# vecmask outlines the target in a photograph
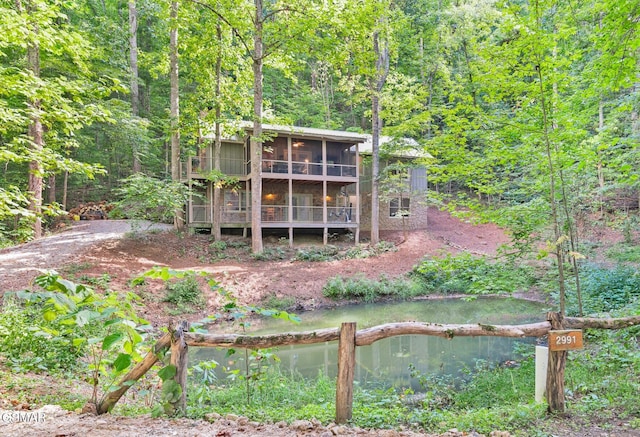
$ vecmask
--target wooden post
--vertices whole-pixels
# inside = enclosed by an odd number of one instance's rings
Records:
[[[340,331],[338,353],[338,371],[336,393],[336,424],[344,423],[352,418],[353,402],[353,392],[355,368],[356,336],[356,322],[348,322],[342,323]]]
[[[171,344],[171,335],[168,333],[161,337],[147,354],[143,360],[139,363],[120,380],[116,390],[109,392],[107,396],[97,405],[96,410],[97,414],[103,414],[109,412],[127,390],[140,378],[159,360],[158,355]]]
[[[176,373],[174,377],[175,382],[181,386],[181,397],[171,404],[174,412],[179,411],[184,414],[186,411],[186,385],[188,354],[188,348],[183,333],[188,332],[189,324],[187,321],[182,321],[176,328],[172,334],[171,343],[171,347],[170,364],[176,367]]]
[[[558,351],[549,350],[548,361],[548,370],[547,375],[546,390],[548,406],[548,411],[552,413],[563,413],[565,409],[564,382],[564,376],[567,356],[568,352],[566,350]],[[553,330],[561,330],[564,328],[563,323],[563,317],[561,313],[548,312],[547,319],[550,323]]]

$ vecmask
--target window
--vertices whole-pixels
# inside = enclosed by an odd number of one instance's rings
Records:
[[[224,211],[247,211],[247,195],[246,191],[240,191],[236,192],[232,191],[224,191]]]
[[[397,197],[399,198],[394,198],[390,200],[389,209],[389,217],[408,217],[410,214],[410,199],[403,197]]]

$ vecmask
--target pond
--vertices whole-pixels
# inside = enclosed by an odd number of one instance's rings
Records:
[[[413,321],[449,324],[472,323],[513,325],[543,321],[548,307],[541,303],[511,298],[479,298],[472,301],[457,299],[422,300],[407,302],[351,305],[302,313],[300,317],[303,322],[296,324],[274,319],[266,319],[252,325],[247,332],[253,334],[267,334],[306,331],[323,328],[339,327],[342,322],[357,322],[357,330],[386,323]],[[413,335],[386,338],[369,346],[358,347],[356,351],[357,364],[355,378],[361,386],[387,386],[420,388],[416,379],[410,376],[409,367],[413,365],[420,374],[443,374],[459,376],[467,369],[474,367],[479,360],[491,363],[499,363],[519,358],[513,349],[516,344],[535,344],[535,338],[519,339],[496,337],[457,337],[450,340],[438,337]],[[281,361],[280,366],[283,371],[294,372],[310,378],[316,377],[320,372],[331,377],[337,376],[337,342],[327,342],[322,344],[280,347],[275,352]],[[226,358],[226,350],[191,348],[189,362],[193,365],[199,361],[214,360],[222,366],[234,368],[244,365],[244,353],[237,352]],[[221,372],[218,376],[224,378]]]

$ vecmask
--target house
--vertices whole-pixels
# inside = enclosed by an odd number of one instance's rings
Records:
[[[261,215],[261,224],[263,231],[277,231],[288,236],[291,245],[296,234],[311,231],[322,232],[326,244],[329,234],[336,232],[349,232],[354,233],[355,241],[359,241],[360,231],[368,229],[369,219],[363,217],[363,213],[370,210],[370,180],[360,178],[364,163],[359,148],[368,141],[370,136],[349,132],[320,129],[265,125],[262,130],[271,138],[263,143],[260,180],[262,184]],[[221,172],[238,180],[234,189],[224,189],[221,198],[223,205],[220,225],[222,229],[242,229],[244,236],[251,227],[251,192],[250,137],[253,127],[243,124],[242,134],[223,140],[221,146]],[[194,187],[196,192],[190,199],[187,206],[187,223],[190,228],[211,229],[213,213],[213,185],[205,180],[213,168],[213,139],[208,137],[209,145],[184,163],[182,174],[184,182],[199,181]],[[411,217],[413,205],[406,205],[407,200],[391,200],[384,202],[397,212],[402,207],[406,219],[407,214]],[[426,171],[423,185],[426,190]],[[390,219],[398,215],[394,213]]]

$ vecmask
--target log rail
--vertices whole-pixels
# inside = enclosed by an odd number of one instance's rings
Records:
[[[123,394],[158,361],[159,352],[178,343],[192,347],[204,347],[262,349],[288,345],[302,345],[338,341],[342,356],[352,357],[356,347],[368,345],[385,338],[403,335],[431,335],[449,339],[466,336],[486,336],[519,338],[530,337],[543,337],[553,329],[622,329],[640,324],[640,316],[610,319],[562,317],[559,313],[547,313],[547,321],[518,325],[462,324],[442,324],[418,322],[408,322],[390,323],[355,331],[355,323],[344,323],[341,328],[332,328],[301,332],[263,335],[195,333],[186,331],[186,322],[180,323],[173,333],[164,335],[141,362],[128,373],[97,408],[98,415],[110,411]],[[562,412],[564,408],[564,369],[566,358],[566,351],[559,354],[551,353],[547,378],[547,397],[550,412]],[[338,422],[343,423],[351,418],[353,385],[352,371],[353,359],[345,363],[339,363],[346,377],[337,381],[336,403],[337,407],[336,417]],[[186,368],[186,355],[181,354],[179,367],[178,374]],[[184,410],[186,401],[182,397],[179,408]],[[182,377],[183,393],[186,393],[186,385]],[[349,330],[350,335],[344,335],[343,329]],[[353,343],[345,346],[345,340]]]

